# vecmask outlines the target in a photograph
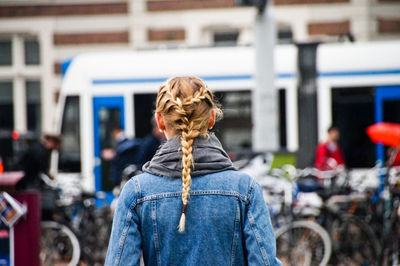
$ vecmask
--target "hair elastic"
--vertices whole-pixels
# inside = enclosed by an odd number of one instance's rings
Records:
[[[185,213],[187,208],[187,204],[183,204],[182,209],[182,213]]]

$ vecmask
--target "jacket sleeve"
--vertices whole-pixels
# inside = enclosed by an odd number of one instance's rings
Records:
[[[132,179],[126,183],[120,195],[113,220],[112,230],[105,263],[106,266],[129,265],[139,265],[141,250],[141,236],[139,228],[139,218],[135,209],[137,201],[136,200],[137,198],[135,190],[135,181]]]
[[[255,180],[253,180],[249,194],[249,202],[247,206],[244,227],[244,237],[246,249],[248,265],[250,266],[255,265],[266,265],[270,266],[281,265],[281,262],[276,257],[276,241],[273,230],[268,209],[263,198],[261,187]]]

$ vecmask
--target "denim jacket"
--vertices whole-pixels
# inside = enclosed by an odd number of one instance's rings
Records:
[[[161,146],[152,159],[143,166],[144,173],[133,178],[125,185],[118,201],[105,265],[138,265],[142,250],[146,265],[273,265],[281,265],[275,256],[275,239],[268,211],[263,198],[261,188],[253,178],[235,170],[231,161],[215,135],[211,134],[207,137],[198,137],[193,142],[193,158],[194,164],[191,171],[192,180],[186,213],[186,224],[184,233],[177,232],[182,208],[181,192],[182,186],[181,176],[182,168],[181,163],[180,136],[172,137]]]
[[[226,170],[192,178],[189,201],[186,212],[186,228],[183,233],[179,233],[177,228],[181,214],[181,179],[164,177],[147,173],[136,176],[127,182],[120,196],[113,223],[111,236],[108,250],[105,265],[138,265],[142,250],[145,265],[281,265],[276,256],[275,238],[268,211],[262,195],[262,191],[259,185],[252,177],[234,170]]]

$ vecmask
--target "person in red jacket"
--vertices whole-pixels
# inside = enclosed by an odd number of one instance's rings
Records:
[[[321,170],[332,170],[340,166],[345,166],[344,156],[338,142],[339,141],[340,133],[338,128],[332,125],[328,130],[328,138],[326,142],[321,143],[317,146],[314,166],[318,169]]]

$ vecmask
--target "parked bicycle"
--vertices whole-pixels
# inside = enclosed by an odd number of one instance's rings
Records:
[[[278,256],[285,265],[399,265],[400,249],[400,168],[383,168],[376,166],[360,178],[350,178],[348,173],[323,172],[313,169],[296,170],[292,189],[297,189],[298,193],[293,198],[293,204],[288,205],[282,196],[280,200],[282,206],[278,214],[271,212],[272,217],[275,221],[277,242],[277,250]],[[268,182],[274,186],[267,186],[265,180],[260,182],[267,194],[279,190],[279,182]],[[379,175],[385,180],[383,192],[376,198],[376,192],[379,182]],[[277,173],[281,180],[288,180],[285,171],[269,171]],[[266,201],[276,205],[277,201],[270,198]],[[329,259],[329,245],[332,253]]]
[[[291,180],[291,191],[286,189],[285,194],[292,192],[291,201],[286,200],[281,212],[278,216],[284,216],[279,219],[285,221],[281,227],[277,228],[275,233],[277,241],[277,255],[284,265],[326,265],[330,258],[332,250],[332,243],[328,232],[319,224],[312,217],[318,213],[318,209],[322,206],[322,202],[311,193],[308,198],[300,197],[301,194],[295,193],[298,189],[298,185],[296,181],[299,177],[298,172],[288,171],[281,172],[275,169],[270,173],[285,180]],[[290,199],[287,195],[285,198]]]
[[[44,180],[46,185],[42,191],[44,200],[42,202],[44,213],[47,219],[41,223],[42,230],[41,245],[42,245],[40,257],[43,265],[51,265],[60,264],[77,265],[81,263],[88,265],[103,265],[105,259],[109,237],[111,231],[112,217],[111,210],[106,202],[104,193],[98,191],[96,194],[83,192],[73,197],[65,198],[58,184],[42,174],[42,180]]]
[[[368,185],[365,179],[356,182],[348,177],[348,173],[341,171],[321,171],[314,169],[297,170],[286,166],[281,169],[270,169],[266,175],[265,171],[263,175],[255,177],[263,188],[264,196],[269,207],[273,223],[276,229],[277,247],[277,254],[285,265],[325,265],[329,263],[333,265],[375,265],[379,256],[380,245],[376,239],[372,230],[361,217],[356,216],[354,205],[366,202],[368,197]]]
[[[256,157],[247,164],[241,171],[251,174],[259,183],[263,189],[264,196],[269,208],[273,225],[276,230],[275,233],[277,240],[277,255],[284,265],[325,265],[329,260],[331,252],[331,242],[328,232],[316,222],[311,220],[298,220],[293,211],[293,205],[296,188],[297,170],[292,166],[287,165],[282,167],[282,169],[271,169],[266,157],[261,155]]]
[[[356,210],[355,206],[365,203],[368,199],[369,191],[354,191],[349,184],[349,178],[347,172],[322,172],[315,169],[311,169],[300,174],[300,178],[297,183],[301,195],[313,195],[320,199],[321,204],[317,208],[314,214],[307,213],[306,217],[311,218],[325,228],[329,234],[332,245],[332,255],[329,261],[332,265],[376,265],[380,247],[378,242],[374,236],[374,232],[368,225],[361,216],[355,216]]]
[[[382,265],[386,266],[400,265],[400,167],[395,167],[383,168],[378,165],[370,171],[373,171],[384,180],[383,185],[383,191],[378,195],[376,194],[363,204],[362,206],[356,206],[362,210],[361,214],[363,218],[374,233],[374,241],[378,242],[380,247],[376,262],[376,265]],[[360,212],[355,214],[355,216],[360,216]]]
[[[53,265],[60,264],[77,265],[79,261],[81,252],[78,238],[70,226],[71,222],[68,213],[68,207],[61,199],[61,193],[59,188],[55,182],[45,175],[41,173],[41,179],[43,182],[41,199],[42,197],[42,216],[45,220],[41,222],[41,248],[40,257],[41,265]]]

